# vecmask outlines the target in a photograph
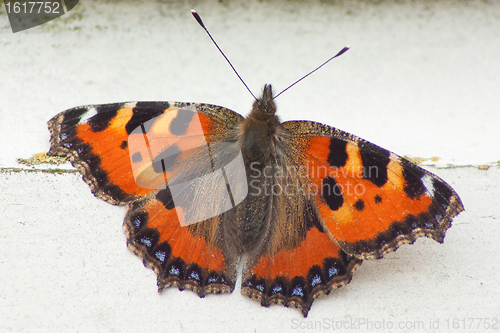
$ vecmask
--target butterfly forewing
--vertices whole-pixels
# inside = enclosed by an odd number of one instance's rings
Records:
[[[460,199],[450,186],[437,176],[424,170],[405,159],[359,138],[325,125],[312,122],[289,122],[282,124],[294,134],[293,140],[300,142],[303,153],[303,164],[307,166],[314,190],[313,198],[318,209],[324,226],[344,251],[360,258],[381,258],[383,254],[394,250],[402,243],[412,243],[418,236],[427,236],[441,242],[447,229],[451,226],[451,219],[464,209]]]

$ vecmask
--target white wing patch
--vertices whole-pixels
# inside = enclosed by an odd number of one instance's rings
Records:
[[[97,112],[96,108],[92,106],[91,108],[90,106],[84,114],[83,113],[78,124],[82,124],[86,122],[87,120],[91,118],[97,114]]]
[[[431,197],[433,197],[435,189],[433,183],[433,177],[427,174],[426,174],[421,179],[424,186]]]

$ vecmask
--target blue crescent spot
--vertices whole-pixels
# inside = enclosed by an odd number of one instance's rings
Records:
[[[275,294],[282,291],[282,286],[278,285],[279,286],[275,286],[272,290],[272,294]]]
[[[312,278],[311,285],[313,287],[316,285],[321,283],[321,277],[319,275],[316,275]]]
[[[336,268],[332,266],[332,268],[331,266],[328,270],[329,277],[331,277],[338,274],[339,272],[340,271]]]
[[[140,243],[141,243],[147,246],[147,247],[151,247],[152,245],[152,240],[150,238],[146,237],[145,237],[141,239],[140,238]]]
[[[157,251],[155,254],[156,258],[160,260],[162,262],[164,262],[166,257],[166,253],[163,251]]]
[[[296,286],[293,290],[291,294],[293,296],[298,296],[302,297],[304,296],[303,289],[301,286]]]
[[[173,265],[169,271],[169,274],[179,276],[180,272],[180,270],[176,267],[174,266]]]

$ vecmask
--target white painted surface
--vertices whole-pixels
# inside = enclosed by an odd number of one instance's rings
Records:
[[[0,229],[0,331],[52,332],[57,331],[100,332],[125,331],[160,332],[181,331],[256,332],[311,331],[309,324],[328,332],[332,320],[372,324],[372,331],[411,332],[496,331],[484,329],[469,329],[470,318],[484,318],[500,326],[500,296],[498,255],[500,172],[497,165],[484,172],[474,168],[430,169],[451,184],[461,196],[467,210],[457,218],[442,245],[425,238],[378,261],[366,261],[355,274],[351,284],[315,301],[306,321],[298,311],[277,306],[266,309],[239,293],[239,284],[232,295],[217,295],[199,299],[194,293],[169,290],[157,295],[155,273],[141,266],[141,261],[127,249],[121,226],[124,210],[95,199],[79,175],[56,175],[0,172],[0,210],[4,213]],[[256,95],[265,83],[272,83],[279,91],[350,43],[353,49],[278,98],[278,112],[283,120],[300,119],[315,120],[346,130],[401,155],[441,158],[434,164],[455,166],[493,164],[500,158],[500,112],[500,2],[416,2],[408,4],[351,2],[342,4],[273,2],[232,4],[202,3],[195,6],[208,28]],[[0,168],[17,167],[16,158],[48,150],[47,120],[62,110],[80,105],[137,100],[169,100],[205,102],[225,106],[246,115],[253,100],[191,16],[189,5],[161,2],[120,2],[100,3],[85,0],[68,16],[22,33],[11,34],[4,11],[0,16],[0,141],[2,145]],[[377,329],[384,322],[393,324],[393,329]],[[356,331],[357,326],[347,326],[345,332]],[[453,330],[453,322],[467,327]]]

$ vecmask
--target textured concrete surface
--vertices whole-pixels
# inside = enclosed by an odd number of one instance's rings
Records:
[[[0,169],[0,209],[4,218],[0,225],[0,332],[129,332],[213,331],[276,332],[330,331],[437,332],[500,331],[499,249],[500,139],[500,94],[500,4],[496,2],[352,2],[333,3],[303,2],[225,3],[206,2],[189,5],[165,2],[83,2],[69,14],[37,28],[12,35],[4,9],[0,9]],[[258,95],[264,83],[273,83],[279,91],[350,43],[352,49],[278,98],[278,112],[283,120],[304,119],[319,121],[350,132],[402,155],[429,159],[422,164],[452,185],[461,197],[467,210],[455,219],[443,245],[423,238],[411,246],[406,245],[383,259],[363,262],[349,285],[315,301],[306,320],[296,310],[275,306],[266,309],[241,294],[239,284],[233,294],[209,296],[201,300],[192,292],[173,289],[157,294],[155,273],[143,267],[140,259],[127,249],[121,226],[125,210],[94,198],[78,173],[51,174],[39,171],[53,166],[25,167],[15,161],[49,149],[46,122],[58,112],[78,105],[137,100],[199,101],[225,106],[246,115],[253,100],[190,14],[191,5],[199,11],[205,23],[254,93]],[[489,170],[479,170],[479,165],[489,165]],[[12,168],[35,169],[18,172]]]

